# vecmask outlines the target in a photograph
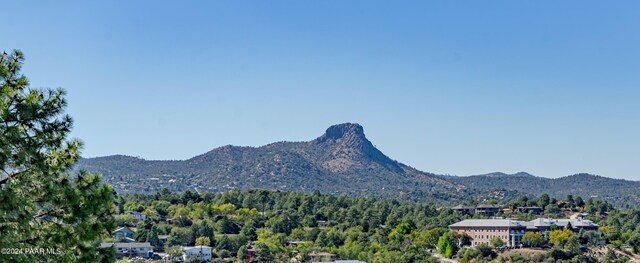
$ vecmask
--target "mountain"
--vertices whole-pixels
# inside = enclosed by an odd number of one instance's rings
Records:
[[[513,174],[509,174],[498,172],[471,176],[451,176],[447,177],[448,180],[466,186],[470,188],[490,190],[499,189],[506,189],[524,192],[525,193],[536,193],[540,190],[547,188],[547,182],[552,179],[541,177],[537,177],[524,172]]]
[[[263,188],[275,190],[310,192],[316,190],[327,193],[370,196],[389,196],[415,200],[446,201],[466,197],[464,186],[445,180],[438,176],[420,171],[391,159],[376,148],[365,136],[363,127],[357,124],[345,123],[329,127],[324,134],[313,140],[305,142],[279,142],[259,147],[224,146],[186,160],[172,161],[152,161],[134,157],[118,155],[104,157],[81,159],[76,168],[99,173],[121,193],[154,192],[164,187],[177,191],[193,190],[218,192],[236,188],[240,189]]]
[[[488,177],[499,178],[504,178],[531,177],[536,177],[526,172],[521,172],[513,174],[508,174],[500,172],[495,172],[493,173],[484,174],[484,176]]]
[[[324,134],[317,138],[306,142],[278,142],[259,147],[223,146],[186,160],[160,161],[120,155],[81,159],[75,168],[99,173],[120,193],[151,193],[166,187],[173,191],[199,191],[220,192],[235,188],[240,189],[260,188],[273,190],[310,192],[318,190],[324,193],[345,194],[355,196],[386,197],[451,204],[459,203],[472,198],[481,201],[487,199],[509,199],[521,194],[538,195],[545,193],[557,198],[563,198],[570,194],[585,198],[594,197],[606,200],[618,206],[640,206],[640,182],[609,178],[587,174],[580,174],[553,179],[535,176],[524,172],[508,174],[498,172],[472,176],[453,176],[437,175],[420,171],[390,158],[376,148],[366,137],[362,126],[350,122],[329,127]]]
[[[557,198],[563,198],[569,195],[580,196],[584,198],[596,198],[606,200],[617,206],[623,206],[628,205],[636,207],[640,205],[640,182],[620,179],[616,179],[584,173],[557,178],[549,178],[533,176],[527,173],[522,172],[515,174],[494,173],[479,175],[461,177],[453,176],[447,177],[448,181],[466,186],[471,189],[486,190],[506,189],[535,195],[539,195],[545,193]]]

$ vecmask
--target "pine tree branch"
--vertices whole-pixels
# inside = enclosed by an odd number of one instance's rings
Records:
[[[7,183],[8,183],[9,180],[13,178],[17,178],[18,176],[23,174],[31,170],[32,169],[25,169],[25,170],[18,172],[12,174],[7,172],[3,170],[7,176],[7,177],[0,180],[0,186],[2,186]]]
[[[56,218],[57,219],[59,215],[55,212],[60,212],[59,208],[58,210],[52,210],[40,213],[40,214],[33,216],[32,215],[32,219],[38,220],[41,219],[46,221],[55,223],[59,224],[61,224],[50,219],[52,218]],[[16,218],[12,218],[7,217],[3,218],[0,218],[0,221],[5,221],[3,222],[10,221],[14,221],[18,219]],[[52,217],[50,218],[44,218],[46,217]]]

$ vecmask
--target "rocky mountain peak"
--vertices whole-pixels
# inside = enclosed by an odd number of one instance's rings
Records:
[[[341,141],[344,143],[360,145],[364,143],[366,144],[368,141],[364,133],[364,129],[361,125],[354,123],[345,123],[341,124],[330,126],[322,136],[316,139],[316,142],[322,143],[328,141]]]
[[[356,123],[344,123],[330,126],[322,136],[310,142],[313,145],[318,145],[321,149],[325,149],[324,154],[324,158],[323,167],[333,172],[347,172],[356,169],[378,169],[373,167],[380,167],[400,173],[403,173],[403,169],[395,162],[378,150],[365,136],[363,127]]]
[[[344,138],[355,138],[366,139],[363,128],[361,125],[354,123],[342,123],[344,124],[339,124],[331,126],[327,129],[325,133],[321,138],[331,139],[336,140]]]

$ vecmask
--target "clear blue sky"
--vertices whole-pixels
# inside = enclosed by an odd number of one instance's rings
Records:
[[[345,122],[362,123],[369,139],[388,156],[425,171],[446,174],[467,175],[498,171],[511,172],[526,171],[540,176],[557,177],[582,172],[640,181],[640,2],[634,1],[191,1],[3,1],[0,19],[0,49],[23,49],[27,58],[24,70],[34,87],[63,87],[69,91],[69,113],[76,119],[73,135],[85,141],[84,157],[120,154],[139,156],[149,159],[185,159],[225,144],[257,146],[280,140],[307,141],[321,135],[329,125]]]

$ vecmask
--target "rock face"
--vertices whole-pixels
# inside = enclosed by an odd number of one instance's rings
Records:
[[[385,169],[402,174],[403,170],[399,164],[389,158],[376,148],[373,145],[365,136],[363,127],[358,124],[345,123],[329,127],[323,135],[310,143],[323,148],[331,148],[324,157],[325,161],[322,166],[331,172],[340,173],[350,172],[353,169]]]
[[[309,192],[315,190],[331,193],[373,196],[398,196],[403,198],[421,200],[436,200],[454,198],[456,192],[464,188],[432,174],[422,172],[393,160],[377,149],[366,137],[362,126],[353,122],[330,126],[322,136],[307,142],[279,142],[259,147],[240,147],[228,145],[214,149],[204,154],[183,161],[151,161],[125,156],[110,156],[80,160],[77,168],[102,173],[105,179],[114,186],[118,192],[127,193],[156,191],[164,187],[177,191],[196,189],[206,191],[225,191],[231,188],[263,188],[281,190]]]

